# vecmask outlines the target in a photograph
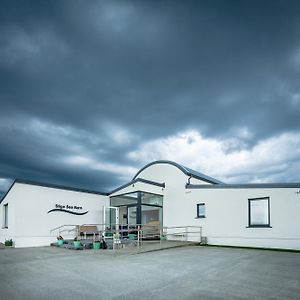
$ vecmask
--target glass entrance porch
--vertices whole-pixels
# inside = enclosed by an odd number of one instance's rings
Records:
[[[164,196],[145,192],[138,191],[140,192],[129,193],[118,196],[114,196],[110,198],[110,205],[115,207],[119,207],[119,222],[121,226],[132,225],[137,225],[135,224],[144,225],[155,226],[159,227],[163,226],[163,197]]]

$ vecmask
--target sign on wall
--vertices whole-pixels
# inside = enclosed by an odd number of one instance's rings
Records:
[[[71,214],[76,215],[84,215],[88,213],[88,211],[83,211],[83,207],[82,206],[70,205],[55,204],[55,208],[49,210],[47,213],[58,212],[62,212]]]

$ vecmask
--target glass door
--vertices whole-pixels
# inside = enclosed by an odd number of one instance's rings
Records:
[[[109,207],[104,206],[103,209],[103,223],[104,229],[111,229],[115,228],[118,229],[119,225],[119,208],[117,207],[113,207],[109,206]]]
[[[119,224],[122,226],[124,226],[128,224],[127,206],[120,206],[119,209]]]
[[[158,227],[162,226],[162,207],[158,207],[152,206],[142,205],[141,216],[141,223],[144,225],[154,226]]]
[[[135,206],[128,206],[128,216],[127,214],[128,225],[136,225],[137,221],[137,207]]]

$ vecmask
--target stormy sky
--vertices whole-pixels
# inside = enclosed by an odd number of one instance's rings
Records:
[[[0,0],[0,193],[5,191],[14,177],[103,191],[108,191],[130,180],[139,169],[151,161],[161,159],[172,160],[229,183],[268,182],[300,182],[300,1],[285,0],[163,1],[109,1],[65,1],[26,1]]]

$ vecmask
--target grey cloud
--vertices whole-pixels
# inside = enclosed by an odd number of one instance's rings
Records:
[[[248,128],[252,134],[245,141],[244,147],[251,147],[260,140],[287,131],[299,131],[299,122],[296,96],[298,92],[299,66],[289,62],[299,47],[299,1],[263,1],[62,1],[58,2],[48,1],[5,1],[1,3],[0,18],[0,54],[1,148],[0,163],[2,167],[0,176],[42,178],[104,189],[118,183],[109,172],[86,170],[84,178],[74,174],[73,170],[83,171],[78,166],[71,170],[59,165],[55,158],[82,153],[97,160],[140,167],[125,155],[136,148],[138,144],[151,139],[167,136],[188,128],[196,128],[208,137],[235,137],[238,128]],[[44,139],[36,136],[33,128],[26,126],[33,119],[67,129],[71,128],[72,136],[61,134],[53,135],[45,133]],[[109,136],[114,128],[122,128],[132,137],[128,143],[118,143]],[[23,124],[27,131],[21,129]]]

